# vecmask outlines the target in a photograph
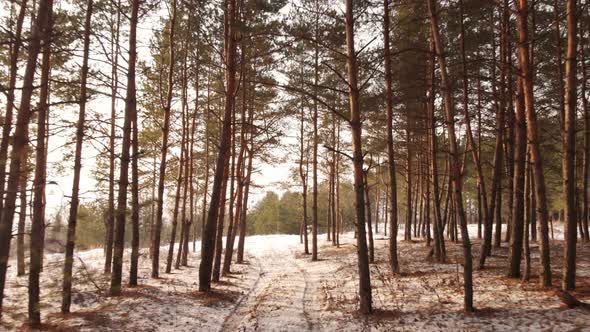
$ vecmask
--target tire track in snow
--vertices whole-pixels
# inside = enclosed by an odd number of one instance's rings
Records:
[[[309,309],[309,305],[313,303],[314,298],[310,298],[311,283],[307,271],[299,265],[292,251],[279,244],[275,247],[271,247],[258,255],[250,257],[256,260],[259,270],[258,278],[248,293],[244,295],[225,319],[219,331],[291,330],[302,331],[306,330],[311,331],[315,330]]]
[[[258,274],[255,281],[250,288],[236,303],[233,308],[230,312],[225,318],[219,330],[220,332],[225,331],[238,331],[240,321],[237,322],[239,324],[232,330],[230,324],[233,318],[235,321],[237,311],[243,307],[244,307],[244,301],[248,299],[257,288],[264,274],[263,270],[262,265],[257,257],[252,256],[252,259],[255,261],[258,268]],[[238,316],[239,319],[241,316]],[[233,324],[236,325],[236,322]]]
[[[307,297],[308,297],[309,291],[309,275],[306,270],[299,265],[295,259],[293,262],[302,274],[304,278],[305,284],[302,295],[302,307],[303,315],[306,319],[307,327],[309,331],[314,331],[314,325],[309,312],[307,311],[307,307],[306,305],[309,300]]]

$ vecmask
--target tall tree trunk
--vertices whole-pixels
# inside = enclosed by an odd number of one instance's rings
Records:
[[[464,23],[463,0],[460,0],[459,5],[460,3],[461,51],[463,82],[463,102],[466,131],[467,140],[471,148],[473,161],[477,172],[478,187],[481,193],[481,201],[484,211],[488,211],[488,204],[486,184],[478,152],[479,147],[476,145],[471,128],[471,120],[468,106],[469,102],[468,89],[467,61],[465,47],[465,30]],[[491,225],[492,216],[486,212],[483,223],[486,225]],[[481,253],[484,254],[488,248],[487,248],[484,241]],[[483,265],[480,258],[481,268]]]
[[[370,279],[370,275],[365,228],[365,220],[364,201],[365,197],[363,181],[363,163],[362,140],[362,129],[359,92],[357,80],[357,54],[355,50],[353,0],[345,0],[346,39],[347,49],[347,66],[349,93],[350,113],[350,122],[352,138],[353,159],[354,188],[356,203],[357,239],[358,272],[359,274],[359,293],[360,300],[359,311],[364,314],[368,314],[372,312],[372,295]]]
[[[182,127],[181,136],[181,152],[178,167],[178,173],[176,181],[176,190],[172,218],[172,226],[166,264],[165,273],[171,273],[176,235],[179,216],[180,202],[182,195],[183,183],[185,168],[185,159],[187,158],[186,139],[186,121],[187,123],[186,113],[184,109],[185,105],[184,100],[181,109],[181,123]]]
[[[370,169],[367,169],[364,173],[364,186],[365,198],[366,216],[366,220],[368,233],[369,255],[369,262],[374,264],[375,260],[374,249],[373,228],[371,214],[370,192],[369,188],[368,175]]]
[[[131,214],[132,236],[131,245],[130,266],[129,285],[133,287],[138,285],[138,270],[140,238],[140,222],[139,217],[140,215],[139,193],[139,172],[138,168],[139,156],[139,147],[138,134],[139,130],[138,125],[138,116],[137,111],[131,113],[132,131],[132,142],[131,171],[132,176],[131,193],[131,207],[132,209]]]
[[[29,286],[29,297],[28,308],[29,322],[32,327],[37,327],[41,324],[39,303],[40,299],[40,276],[43,266],[43,244],[45,228],[45,197],[44,193],[46,185],[46,141],[47,129],[46,125],[49,106],[48,103],[50,92],[51,50],[52,30],[50,30],[44,43],[41,67],[41,80],[40,103],[38,117],[37,140],[34,184],[33,217],[31,226],[30,249]],[[51,13],[49,18],[51,27],[53,23],[53,13]],[[23,172],[26,172],[26,156],[25,163]],[[26,182],[20,184],[26,188]]]
[[[340,204],[340,157],[337,153],[336,158],[336,167],[335,165],[336,173],[335,177],[336,179],[336,213],[337,217],[336,220],[337,224],[336,229],[336,246],[339,247],[340,245],[340,235],[342,232],[342,216]],[[339,151],[340,149],[340,120],[338,117],[337,122],[337,129],[336,150]],[[391,246],[390,248],[390,255],[391,253]],[[394,256],[397,258],[397,255]]]
[[[565,133],[565,123],[566,102],[565,97],[566,99],[564,84],[563,80],[564,76],[563,71],[563,59],[562,55],[563,51],[562,43],[561,30],[561,19],[562,13],[560,9],[560,1],[554,0],[553,3],[554,25],[555,27],[554,34],[555,38],[556,66],[556,71],[557,77],[559,105],[558,106],[559,111],[560,127],[563,136]],[[561,151],[564,153],[567,151]]]
[[[336,150],[333,149],[330,164],[331,172],[330,170],[331,188],[330,192],[331,202],[331,210],[330,210],[332,218],[331,229],[331,235],[332,245],[336,245],[336,232],[338,220],[337,218],[336,203],[336,181],[335,177],[336,171],[336,161],[337,155]],[[336,147],[336,113],[332,112],[332,130],[331,134],[332,142],[332,147]],[[377,227],[378,217],[376,217],[376,231]]]
[[[412,153],[411,148],[410,117],[410,113],[411,112],[407,111],[406,118],[406,147],[407,151],[406,162],[406,185],[407,183],[406,192],[406,220],[404,230],[404,241],[410,241],[412,236],[411,236],[412,214],[413,216],[412,207],[412,175]]]
[[[113,263],[111,279],[110,294],[117,297],[121,292],[122,270],[124,247],[124,240],[126,217],[128,177],[128,172],[130,160],[129,152],[131,136],[131,124],[132,120],[136,115],[136,81],[135,77],[136,69],[136,42],[139,4],[139,0],[133,0],[131,9],[129,39],[129,48],[127,80],[127,86],[122,146],[120,172],[115,226]]]
[[[308,198],[308,169],[309,171],[308,153],[305,142],[305,118],[304,97],[302,94],[300,104],[300,138],[299,142],[300,146],[299,153],[299,175],[301,180],[302,194],[301,192],[302,200],[302,220],[303,228],[304,250],[304,254],[309,254],[308,235]],[[303,66],[301,69],[301,79],[303,79]]]
[[[246,56],[245,43],[242,42],[241,47],[241,71],[243,79],[242,82],[242,102],[240,116],[241,125],[240,126],[240,149],[236,169],[237,169],[236,178],[237,192],[234,199],[232,195],[232,200],[236,201],[235,204],[236,205],[235,212],[228,228],[228,233],[226,241],[226,248],[223,265],[222,274],[226,274],[230,273],[232,258],[234,249],[235,239],[243,211],[244,181],[244,175],[245,155],[248,143],[246,135],[247,120],[246,113],[246,109],[248,104],[247,93],[248,92],[246,79],[247,71],[245,64]],[[235,125],[235,115],[234,117],[234,127]]]
[[[83,61],[80,80],[81,81],[79,101],[79,116],[76,128],[76,141],[74,163],[74,177],[72,187],[71,205],[69,214],[64,266],[62,292],[62,302],[61,309],[62,313],[69,313],[71,300],[73,257],[76,238],[76,232],[77,218],[79,203],[79,189],[82,163],[81,162],[85,123],[87,98],[87,84],[89,53],[91,29],[91,20],[93,9],[93,0],[88,0],[84,28],[84,46]]]
[[[205,171],[204,178],[205,181],[203,189],[203,202],[202,209],[201,232],[201,239],[202,239],[204,227],[205,227],[207,211],[207,196],[209,185],[210,158],[210,153],[209,149],[210,145],[209,131],[210,113],[210,79],[208,76],[207,83],[207,100],[205,122],[204,130],[205,144]]]
[[[105,258],[104,273],[110,273],[111,269],[115,211],[114,199],[115,175],[115,162],[116,116],[116,105],[118,89],[118,63],[120,46],[119,45],[119,34],[121,13],[120,8],[120,1],[118,1],[116,7],[117,15],[115,31],[112,31],[111,54],[113,60],[111,76],[111,113],[110,126],[109,149],[109,168],[108,205],[105,240]],[[112,1],[110,10],[114,10],[114,5]]]
[[[528,0],[519,0],[516,4],[518,12],[519,56],[521,75],[524,80],[524,91],[527,125],[527,138],[531,147],[531,161],[533,164],[533,168],[535,187],[535,192],[540,220],[541,234],[541,244],[540,248],[541,268],[540,275],[542,286],[547,287],[551,286],[551,277],[549,247],[548,228],[548,216],[545,181],[543,170],[542,159],[540,151],[537,118],[534,105],[533,85],[531,79],[531,73],[529,59],[527,16],[528,16]]]
[[[589,216],[590,209],[589,204],[589,195],[588,190],[590,174],[590,111],[586,95],[588,79],[586,61],[586,55],[585,51],[588,40],[586,36],[587,30],[590,26],[584,27],[585,17],[582,13],[580,21],[580,61],[582,73],[581,92],[581,97],[582,101],[584,122],[583,159],[583,176],[582,203],[582,224],[584,231],[584,236],[583,240],[586,242],[590,241]]]
[[[440,69],[443,95],[447,126],[449,145],[450,160],[451,164],[449,170],[453,185],[453,195],[456,212],[459,218],[461,234],[463,244],[464,266],[464,310],[467,312],[473,312],[473,293],[472,270],[472,262],[471,245],[468,233],[465,212],[463,208],[463,200],[461,186],[461,179],[459,163],[459,157],[454,125],[454,106],[452,101],[451,88],[450,82],[448,77],[447,66],[444,54],[444,49],[439,29],[437,9],[435,7],[435,0],[428,0],[428,4],[430,15],[431,27]]]
[[[512,210],[511,233],[509,247],[508,262],[509,260],[508,276],[514,278],[520,277],[521,256],[523,248],[523,237],[525,213],[524,206],[525,176],[527,152],[525,108],[523,96],[523,80],[519,76],[518,81],[518,91],[516,113],[516,139],[515,143],[516,147],[515,152],[514,188],[513,191],[514,197]]]
[[[200,64],[198,56],[198,45],[197,48],[197,55],[195,73],[196,76],[195,81],[195,108],[192,117],[189,152],[189,182],[190,190],[189,194],[190,196],[189,205],[190,203],[189,211],[190,215],[187,229],[194,228],[193,233],[193,252],[196,252],[196,241],[197,231],[195,220],[195,204],[196,202],[195,197],[196,193],[194,183],[194,168],[195,156],[194,145],[197,126],[196,120],[199,108],[199,70]],[[183,251],[182,260],[181,264],[184,266],[188,266],[189,236],[189,230],[185,234],[185,242],[184,240],[185,247]],[[197,181],[197,188],[198,186],[198,179]]]
[[[164,124],[162,129],[163,139],[161,150],[161,157],[159,171],[157,211],[156,221],[152,246],[153,257],[152,258],[152,278],[159,278],[159,262],[161,235],[163,214],[164,194],[168,148],[171,109],[171,105],[174,86],[175,45],[175,37],[177,13],[177,0],[172,0],[172,9],[170,20],[169,43],[169,65],[167,83],[167,92],[164,110]]]
[[[220,194],[219,214],[218,216],[215,243],[214,263],[212,273],[212,281],[219,282],[222,256],[223,252],[223,235],[226,210],[227,192],[227,186],[230,175],[230,158],[233,150],[231,147],[234,143],[235,136],[234,133],[235,128],[234,111],[232,117],[233,129],[230,129],[230,148],[225,157],[224,164],[224,173],[222,186]]]
[[[575,158],[576,146],[576,122],[577,100],[576,76],[577,56],[577,17],[576,0],[567,0],[566,6],[567,24],[567,51],[565,69],[565,104],[563,144],[564,150],[562,172],[563,170],[563,189],[565,196],[565,231],[564,229],[566,243],[564,249],[564,264],[562,286],[564,290],[575,290],[576,261],[577,224],[576,191]]]
[[[525,227],[524,248],[523,252],[524,256],[525,264],[522,280],[527,282],[530,280],[531,266],[530,237],[530,231],[532,224],[531,225],[532,210],[531,199],[532,195],[531,178],[532,174],[530,160],[530,154],[527,147],[525,170],[525,181],[524,204]]]
[[[20,107],[17,113],[17,118],[10,157],[10,163],[5,193],[5,198],[0,220],[0,318],[2,311],[2,303],[7,272],[13,221],[16,205],[16,199],[22,185],[21,175],[26,165],[28,138],[28,131],[31,114],[31,99],[34,89],[34,79],[38,56],[41,46],[41,42],[49,43],[52,29],[51,16],[53,5],[53,0],[45,0],[40,2],[37,15],[32,27],[29,40],[27,64],[23,78],[23,84]],[[37,262],[41,261],[42,252],[38,251],[32,254]],[[41,271],[41,266],[31,267]],[[43,231],[43,225],[38,225],[39,229]],[[34,249],[43,248],[38,242],[39,247]],[[36,272],[31,271],[29,277]],[[49,82],[41,82],[42,85]],[[38,293],[32,297],[38,297]]]
[[[435,258],[438,262],[444,262],[446,259],[446,253],[444,241],[444,222],[441,214],[440,203],[441,196],[440,195],[438,175],[437,152],[436,122],[435,117],[435,57],[436,51],[434,41],[431,34],[430,48],[431,54],[429,61],[429,84],[428,109],[428,121],[430,140],[429,138],[430,162],[429,166],[432,179],[432,183],[434,218],[433,228],[434,238],[434,246],[433,251]]]
[[[25,230],[26,226],[27,206],[27,192],[28,170],[22,173],[20,193],[19,197],[20,201],[20,208],[18,224],[17,229],[17,276],[24,276],[26,272],[25,263]],[[40,115],[41,111],[40,109],[39,113]]]
[[[484,224],[484,240],[482,244],[479,260],[479,269],[485,268],[485,260],[487,256],[491,254],[494,212],[498,210],[501,204],[498,198],[501,190],[502,162],[503,155],[502,151],[503,143],[505,100],[506,98],[504,93],[505,89],[507,62],[510,57],[507,45],[509,30],[509,9],[508,0],[504,0],[502,15],[501,46],[501,58],[502,64],[500,82],[500,102],[496,108],[496,138],[494,156],[494,166],[492,176],[490,203],[488,210],[483,210],[486,215],[487,224]],[[496,235],[494,239],[494,243],[495,247],[499,247],[501,238],[501,218],[496,218]],[[495,73],[495,65],[491,70]],[[493,85],[494,89],[495,92],[495,85]]]
[[[16,26],[13,32],[14,38],[11,45],[10,50],[9,78],[7,95],[6,96],[6,103],[7,107],[2,128],[2,138],[0,142],[0,211],[2,211],[4,206],[4,199],[6,180],[6,164],[8,153],[8,149],[10,142],[10,133],[12,129],[12,125],[15,97],[15,93],[18,70],[18,61],[22,40],[22,28],[24,19],[26,14],[27,4],[27,0],[21,1],[19,12],[17,17]]]
[[[224,170],[226,156],[229,152],[231,136],[231,124],[236,86],[236,77],[235,54],[236,50],[234,25],[236,16],[236,0],[225,0],[226,12],[225,36],[226,42],[225,53],[225,70],[226,92],[223,121],[219,151],[217,158],[210,205],[202,237],[201,260],[199,271],[199,291],[209,291],[211,287],[211,277],[215,242],[215,227],[218,216],[220,204],[222,184],[225,170]]]
[[[250,188],[253,163],[254,151],[253,152],[254,145],[253,108],[254,107],[250,107],[249,111],[248,130],[250,134],[249,140],[248,157],[247,175],[245,182],[244,194],[242,206],[243,206],[242,211],[240,217],[240,234],[238,243],[237,262],[240,264],[244,262],[244,255],[245,239],[247,227],[246,222],[247,222],[248,202],[249,190]]]
[[[319,37],[319,0],[315,0],[316,9],[315,24],[315,37],[316,43],[314,43],[314,89],[313,124],[313,150],[312,173],[312,261],[318,261],[318,246],[317,242],[318,228],[318,146],[319,142],[318,137],[318,101],[319,67],[319,47],[318,43]]]
[[[190,161],[191,149],[190,151],[192,117],[189,113],[188,98],[187,60],[188,54],[187,42],[185,42],[183,54],[182,81],[182,94],[183,102],[182,111],[184,112],[185,124],[184,134],[185,132],[184,147],[185,151],[184,164],[183,190],[182,199],[182,209],[180,221],[181,223],[181,230],[179,238],[179,244],[175,264],[175,269],[179,269],[184,249],[189,244],[184,241],[190,231],[187,216],[187,200],[189,193],[189,185],[190,167],[191,159]]]

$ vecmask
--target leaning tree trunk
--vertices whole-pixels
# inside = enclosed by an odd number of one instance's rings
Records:
[[[114,248],[113,263],[111,279],[110,294],[114,296],[120,295],[121,291],[122,270],[127,201],[128,173],[130,158],[129,152],[131,136],[131,124],[132,120],[136,115],[136,83],[135,79],[136,57],[136,37],[139,6],[139,0],[133,0],[131,9],[129,39],[129,49],[126,100],[123,133],[118,195],[114,239]]]
[[[12,233],[13,220],[16,207],[16,200],[21,184],[21,173],[26,165],[26,150],[28,143],[28,132],[31,115],[31,99],[34,89],[34,80],[37,63],[37,57],[40,51],[42,41],[49,41],[51,33],[51,15],[53,8],[53,0],[42,0],[39,4],[37,17],[32,27],[29,39],[27,63],[22,81],[22,86],[20,107],[17,113],[16,125],[12,140],[12,148],[10,156],[10,163],[5,193],[5,198],[0,220],[0,316],[2,312],[2,303],[6,278]],[[36,254],[41,256],[40,252]]]
[[[226,42],[225,53],[225,70],[226,92],[221,140],[218,153],[208,214],[202,237],[201,260],[199,271],[199,291],[209,291],[211,287],[211,277],[215,244],[216,222],[218,218],[224,172],[226,156],[229,152],[231,136],[231,124],[236,86],[236,70],[235,55],[236,51],[235,34],[234,28],[236,15],[236,0],[226,0],[226,22],[225,27],[227,30],[225,33]]]
[[[437,9],[435,7],[435,0],[429,0],[428,4],[430,15],[431,27],[435,44],[441,75],[444,104],[447,125],[450,159],[451,164],[449,169],[452,182],[453,199],[456,212],[458,216],[460,224],[461,236],[463,244],[464,264],[464,310],[467,312],[473,312],[473,293],[472,270],[472,262],[471,245],[467,228],[467,222],[463,205],[463,200],[461,186],[461,178],[459,162],[459,157],[454,125],[454,106],[452,101],[451,84],[448,76],[447,65],[444,55],[444,49],[439,29]]]
[[[368,314],[372,312],[372,295],[370,279],[370,273],[365,230],[365,214],[364,203],[365,195],[364,191],[363,170],[362,131],[362,126],[360,110],[360,101],[359,90],[357,80],[358,76],[357,63],[357,54],[355,50],[353,4],[353,0],[346,0],[345,18],[346,22],[347,65],[350,111],[350,122],[352,138],[353,156],[354,189],[356,201],[355,205],[357,225],[357,247],[359,282],[359,293],[360,300],[359,311],[364,314]]]

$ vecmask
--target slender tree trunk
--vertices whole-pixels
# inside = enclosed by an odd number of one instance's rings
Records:
[[[187,74],[188,42],[185,42],[183,54],[182,81],[183,81],[182,86],[183,103],[182,110],[184,112],[185,122],[185,131],[184,147],[185,151],[184,166],[183,189],[182,199],[181,228],[179,239],[179,245],[174,268],[179,270],[184,250],[188,245],[188,240],[186,241],[190,232],[190,227],[188,223],[187,212],[187,201],[189,193],[189,188],[190,184],[189,179],[190,175],[191,155],[191,131],[193,117],[189,115],[188,96],[188,79]]]
[[[473,312],[473,293],[472,270],[472,262],[471,245],[468,233],[465,212],[463,208],[463,201],[461,185],[458,150],[455,134],[454,121],[454,106],[452,101],[450,80],[449,82],[446,61],[444,55],[444,49],[439,31],[437,10],[435,7],[435,0],[428,0],[428,4],[430,15],[431,27],[433,34],[441,75],[444,104],[445,109],[449,142],[449,150],[451,161],[450,169],[450,174],[453,184],[453,195],[455,207],[459,218],[461,234],[463,244],[464,264],[464,310],[467,312]]]
[[[523,248],[523,236],[525,217],[524,201],[525,181],[525,176],[527,152],[526,124],[523,94],[523,85],[522,78],[518,77],[518,91],[516,113],[516,139],[515,143],[516,147],[515,152],[514,189],[513,188],[514,197],[512,210],[511,233],[509,247],[508,262],[509,260],[508,276],[514,278],[520,277],[521,256]]]
[[[479,269],[485,268],[485,258],[491,254],[494,212],[498,210],[501,205],[499,198],[501,189],[502,163],[502,154],[505,104],[505,88],[507,61],[510,57],[507,48],[509,16],[508,0],[504,0],[502,22],[501,45],[502,69],[500,80],[500,103],[497,107],[496,120],[496,138],[494,156],[494,169],[493,167],[490,201],[489,209],[483,211],[487,215],[486,219],[488,224],[484,224],[484,240],[482,244],[479,260]],[[494,247],[499,247],[501,238],[501,218],[496,218],[496,226],[494,242]],[[495,73],[495,67],[491,69]]]
[[[299,175],[301,180],[302,192],[301,194],[302,198],[302,212],[303,214],[302,219],[303,231],[302,229],[304,244],[304,253],[309,255],[308,234],[308,206],[307,202],[308,182],[308,158],[305,143],[305,119],[304,96],[301,96],[300,107],[300,138],[299,142],[300,146],[299,152]],[[303,69],[302,67],[301,78],[303,80]]]
[[[13,221],[16,205],[16,198],[21,186],[21,173],[26,166],[26,150],[28,142],[28,131],[31,114],[31,99],[34,89],[33,83],[37,64],[37,57],[40,51],[42,41],[49,41],[52,29],[51,16],[53,5],[53,0],[41,0],[38,9],[38,13],[31,30],[27,61],[23,82],[20,107],[17,113],[17,118],[10,157],[10,163],[5,193],[5,198],[0,220],[0,316],[2,312],[2,303],[7,272]],[[38,261],[41,261],[42,252],[30,253],[39,256]]]
[[[195,197],[196,193],[194,183],[194,160],[195,156],[194,145],[197,126],[196,120],[199,108],[199,70],[200,64],[198,56],[198,44],[197,46],[197,55],[195,73],[196,76],[195,81],[195,108],[192,117],[189,152],[189,179],[188,179],[190,188],[189,213],[190,215],[187,230],[194,226],[193,235],[193,252],[196,252],[196,241],[197,231],[195,220],[195,204],[196,202]],[[182,260],[181,264],[184,266],[188,266],[189,236],[190,231],[185,232],[185,242],[184,240],[185,247],[183,251]],[[198,186],[198,180],[197,182],[197,188]]]
[[[535,186],[535,192],[540,220],[541,234],[541,244],[540,248],[541,268],[540,275],[542,287],[551,287],[551,277],[549,247],[548,230],[548,216],[545,181],[541,154],[539,144],[539,138],[537,120],[534,104],[533,85],[531,79],[531,73],[529,61],[528,36],[527,18],[528,14],[528,0],[518,0],[517,4],[518,16],[519,50],[519,59],[521,74],[524,81],[524,91],[527,125],[527,138],[531,147],[531,161],[533,165],[533,170]]]
[[[566,99],[564,84],[563,80],[564,76],[563,71],[563,58],[562,56],[563,52],[561,32],[561,15],[563,14],[560,8],[560,1],[554,0],[553,3],[554,24],[555,28],[554,32],[555,40],[556,64],[557,62],[556,68],[558,91],[559,112],[560,126],[562,134],[563,136],[565,133],[565,111],[566,103],[565,97]],[[561,151],[565,153],[567,151]]]
[[[50,29],[44,42],[41,69],[41,80],[40,103],[38,117],[36,156],[35,168],[33,210],[33,217],[31,226],[30,249],[29,286],[29,298],[28,306],[29,324],[33,327],[39,327],[41,323],[39,302],[40,300],[40,274],[42,270],[43,262],[43,243],[45,228],[45,198],[44,193],[46,185],[46,142],[45,138],[47,134],[46,129],[47,116],[48,112],[49,88],[49,83],[51,67],[51,53],[52,27]],[[53,13],[50,13],[49,21],[50,26],[53,25]],[[26,175],[26,157],[22,172]],[[26,182],[19,184],[26,189]],[[25,150],[26,155],[28,152],[28,146]]]
[[[218,215],[215,246],[215,251],[212,275],[212,281],[219,282],[222,256],[223,252],[223,237],[225,216],[226,212],[227,190],[227,185],[230,173],[230,159],[232,152],[230,147],[230,150],[225,157],[224,164],[224,175],[222,187],[220,194],[219,217]],[[229,134],[232,136],[230,146],[234,144],[234,137],[233,133],[235,129],[231,129],[232,133]],[[232,115],[232,121],[235,126],[235,122]]]
[[[10,142],[10,133],[12,129],[13,114],[15,102],[15,95],[16,83],[18,72],[18,61],[22,40],[22,28],[24,19],[26,14],[27,4],[27,0],[20,1],[21,2],[14,32],[14,38],[10,50],[10,63],[8,89],[6,97],[6,112],[4,116],[4,123],[2,127],[2,138],[0,142],[0,211],[3,211],[6,180],[6,164],[8,153],[8,149]]]
[[[165,269],[165,273],[171,273],[174,254],[174,249],[176,238],[176,234],[179,216],[180,204],[182,193],[185,168],[185,159],[187,158],[186,139],[186,125],[187,119],[185,109],[185,101],[183,101],[181,108],[181,123],[182,127],[181,138],[181,152],[178,166],[179,168],[176,183],[176,191],[172,219],[172,224],[166,268]]]
[[[337,214],[336,221],[337,225],[336,226],[336,246],[339,247],[340,245],[340,235],[342,232],[342,213],[340,205],[340,157],[337,153],[336,158],[336,165],[335,167],[336,173],[335,177],[336,181],[336,216]],[[340,148],[340,119],[337,119],[337,129],[336,150],[338,151]],[[394,257],[397,258],[397,255]],[[391,247],[390,252],[391,254]]]
[[[140,237],[140,222],[139,218],[140,214],[139,193],[139,164],[139,147],[138,134],[139,130],[138,125],[138,116],[137,111],[131,113],[132,131],[132,141],[131,172],[132,176],[131,193],[131,207],[132,209],[131,214],[132,236],[131,246],[130,265],[129,285],[133,287],[138,285],[138,272]]]
[[[525,263],[524,272],[522,278],[523,281],[527,282],[530,280],[531,266],[530,238],[531,218],[532,214],[531,207],[532,188],[531,187],[531,177],[532,175],[530,161],[530,154],[527,147],[525,171],[525,181],[524,204],[525,226],[524,249],[524,257]]]
[[[411,113],[407,112],[406,117],[406,147],[407,151],[406,162],[406,185],[407,183],[406,192],[406,219],[404,233],[404,241],[411,241],[412,234],[411,233],[412,217],[413,213],[412,208],[412,185],[412,153],[411,149],[410,118],[410,114]]]
[[[232,200],[236,201],[235,206],[236,204],[235,212],[228,228],[228,233],[226,241],[226,248],[222,272],[224,274],[229,274],[234,250],[235,239],[243,212],[244,180],[244,175],[245,155],[248,143],[246,135],[247,122],[246,111],[248,103],[247,94],[248,89],[246,80],[247,70],[245,65],[246,59],[246,54],[245,43],[242,41],[241,48],[241,71],[243,79],[242,82],[242,101],[240,119],[241,123],[240,128],[240,151],[238,157],[236,179],[237,191],[235,199],[232,195]],[[234,120],[234,127],[235,125],[235,118]]]
[[[17,231],[17,276],[24,276],[26,272],[25,263],[25,235],[27,208],[27,190],[28,172],[23,172],[21,180],[20,199],[20,208],[18,224]],[[40,109],[39,113],[40,115],[41,111]]]
[[[481,193],[481,201],[484,211],[488,211],[488,204],[486,184],[478,152],[478,147],[474,139],[471,127],[471,120],[468,107],[469,102],[468,89],[467,61],[465,51],[465,32],[463,6],[463,0],[460,0],[460,6],[461,48],[462,69],[463,77],[463,102],[466,131],[467,140],[471,148],[473,161],[477,172],[478,187]],[[483,223],[486,225],[491,225],[492,216],[486,212]],[[484,240],[481,254],[483,257],[488,249]],[[482,260],[486,261],[484,256],[483,260],[480,256],[480,267],[483,267]]]
[[[244,255],[245,239],[247,227],[248,198],[251,180],[253,158],[254,156],[253,147],[254,149],[253,122],[253,106],[249,110],[249,118],[248,123],[250,136],[249,138],[248,159],[247,174],[245,182],[244,194],[242,206],[243,206],[242,211],[240,217],[240,231],[238,245],[237,259],[237,263],[242,264],[244,261]]]
[[[577,222],[576,191],[575,159],[576,145],[576,122],[577,100],[576,76],[577,56],[577,17],[576,0],[567,0],[566,6],[567,24],[567,51],[565,69],[565,104],[563,146],[565,151],[562,168],[563,174],[563,189],[565,196],[565,238],[566,242],[564,250],[564,264],[562,286],[563,290],[571,290],[575,289],[576,262]]]
[[[110,126],[109,149],[109,186],[107,219],[106,224],[105,247],[105,260],[104,273],[111,273],[113,243],[115,209],[114,201],[115,191],[115,162],[116,116],[116,105],[118,89],[118,77],[119,41],[119,31],[121,14],[120,9],[120,1],[118,1],[116,7],[117,13],[117,17],[115,30],[112,34],[111,49],[111,55],[113,60],[111,76],[111,113]],[[113,3],[111,1],[111,10],[113,10]]]
[[[163,139],[161,150],[161,156],[159,172],[157,210],[156,221],[152,246],[153,257],[152,258],[152,278],[159,278],[159,262],[162,224],[164,199],[164,191],[166,172],[169,134],[172,96],[173,95],[174,83],[175,48],[175,36],[177,13],[177,0],[172,0],[172,4],[170,21],[169,42],[169,65],[167,83],[167,92],[164,110],[164,124],[162,129]]]
[[[444,222],[441,214],[440,203],[441,196],[440,195],[438,175],[436,126],[435,115],[435,59],[436,51],[434,41],[431,34],[430,48],[431,54],[429,61],[429,82],[428,111],[428,121],[430,140],[429,138],[430,162],[429,166],[432,179],[432,183],[434,219],[433,227],[434,239],[434,246],[433,251],[435,258],[438,262],[444,262],[446,259],[446,253],[444,241]]]
[[[365,220],[364,201],[365,197],[363,181],[363,163],[362,140],[362,128],[359,92],[357,80],[357,55],[355,50],[353,0],[346,0],[345,16],[346,26],[347,60],[347,66],[349,93],[350,113],[350,123],[352,136],[353,158],[354,189],[356,200],[356,214],[357,230],[358,234],[357,239],[357,246],[359,281],[359,293],[360,300],[359,311],[364,314],[370,314],[372,311],[372,296],[369,265],[365,229]]]
[[[110,293],[113,297],[121,294],[122,271],[124,247],[124,240],[126,217],[128,177],[128,172],[130,160],[129,152],[131,136],[131,124],[132,120],[136,115],[136,81],[135,77],[136,59],[136,42],[139,4],[139,0],[133,0],[131,9],[129,39],[129,49],[126,100],[123,133],[120,172],[115,226],[113,263],[111,279]]]
[[[314,45],[314,91],[313,122],[313,150],[312,173],[312,261],[318,261],[318,246],[317,242],[318,228],[318,146],[319,142],[318,137],[318,89],[317,87],[319,83],[319,46],[317,42],[319,39],[319,0],[315,0],[316,7],[315,26],[315,38],[316,42]]]
[[[587,27],[584,26],[584,20],[587,16],[582,15],[580,21],[580,61],[582,73],[581,92],[581,97],[582,101],[584,122],[583,159],[583,176],[582,203],[582,226],[584,230],[584,236],[583,240],[586,242],[590,241],[589,216],[590,207],[589,206],[589,195],[588,190],[590,174],[590,111],[588,103],[588,98],[586,97],[588,76],[587,75],[586,58],[585,51],[588,40],[586,36]]]
[[[369,263],[374,263],[375,261],[374,249],[373,228],[371,217],[371,211],[370,194],[368,178],[368,174],[371,169],[367,169],[364,173],[364,189],[365,195],[366,217],[368,234],[369,254]]]
[[[211,277],[214,254],[215,238],[215,227],[219,211],[226,156],[229,152],[231,136],[231,124],[236,86],[236,81],[235,54],[236,50],[234,25],[236,16],[236,0],[226,0],[226,13],[225,36],[226,42],[225,53],[225,63],[226,95],[224,108],[223,125],[221,133],[221,140],[217,158],[210,205],[202,237],[201,261],[199,271],[199,291],[209,291],[211,287]]]
[[[88,0],[87,5],[84,29],[84,50],[83,61],[80,80],[81,82],[79,105],[79,116],[76,128],[76,142],[74,162],[74,176],[72,190],[71,203],[68,224],[63,280],[62,295],[62,304],[61,309],[62,313],[69,313],[70,309],[71,297],[73,258],[76,236],[77,217],[79,202],[79,189],[80,181],[82,149],[83,145],[87,98],[87,83],[89,54],[91,27],[91,20],[93,8],[93,0]]]
[[[210,79],[208,76],[207,83],[207,101],[204,132],[205,142],[205,180],[203,191],[202,219],[201,224],[201,241],[206,221],[207,209],[207,197],[209,185],[210,161],[209,157],[210,153],[209,148],[210,144],[209,133],[210,111]]]

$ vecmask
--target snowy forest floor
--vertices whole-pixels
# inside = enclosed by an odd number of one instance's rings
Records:
[[[447,241],[448,263],[439,264],[426,259],[429,250],[423,241],[399,242],[401,275],[391,275],[387,263],[387,238],[381,233],[375,235],[376,263],[371,265],[374,314],[365,318],[357,313],[357,294],[358,282],[355,240],[352,233],[342,235],[340,248],[333,247],[324,234],[320,236],[319,261],[313,262],[302,251],[298,236],[276,235],[247,237],[247,264],[233,266],[233,273],[214,285],[214,290],[208,294],[197,292],[199,253],[190,252],[189,265],[157,279],[150,279],[150,262],[145,251],[140,259],[139,287],[125,289],[121,297],[107,297],[110,278],[101,273],[104,257],[101,249],[79,252],[76,258],[72,315],[59,315],[63,254],[46,255],[42,282],[42,311],[45,330],[58,331],[337,331],[446,330],[489,330],[504,331],[527,330],[590,330],[590,310],[565,308],[552,290],[541,289],[538,284],[538,245],[532,241],[532,275],[529,283],[506,277],[507,253],[506,243],[489,258],[486,270],[474,272],[474,303],[478,311],[469,315],[463,313],[462,262],[461,244]],[[11,262],[0,330],[26,330],[27,276],[16,277],[15,264]],[[577,291],[572,293],[580,300],[590,302],[590,245],[578,244]],[[555,239],[551,247],[554,284],[557,290],[561,277],[563,242]],[[473,260],[479,256],[480,241],[473,236]],[[161,267],[165,267],[167,248],[163,251]]]

